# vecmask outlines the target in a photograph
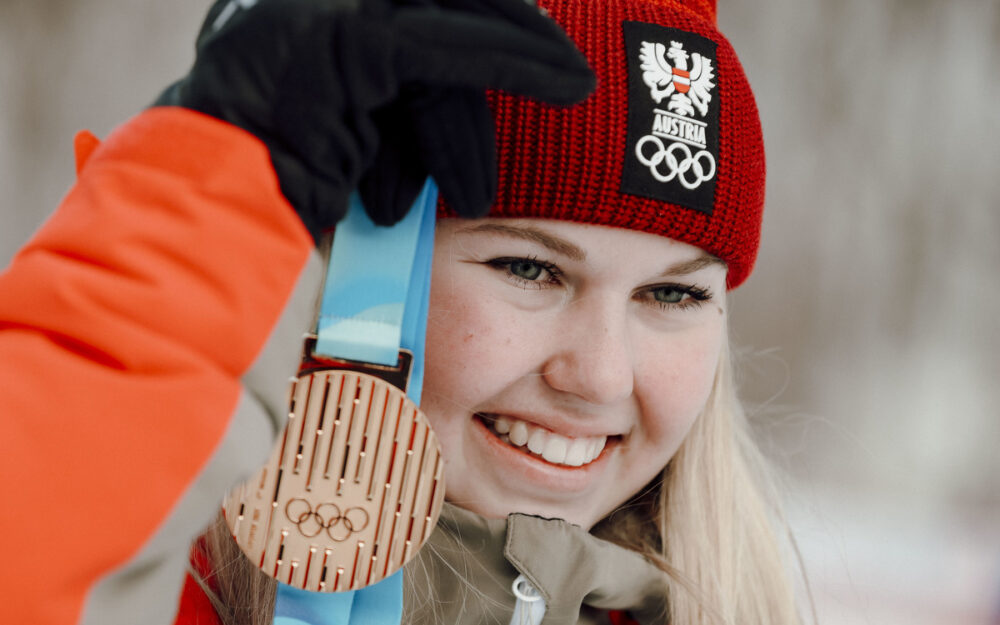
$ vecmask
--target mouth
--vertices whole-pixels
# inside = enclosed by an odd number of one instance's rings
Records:
[[[474,417],[484,424],[489,432],[503,443],[526,454],[560,467],[582,467],[595,461],[616,437],[599,436],[574,438],[561,435],[536,425],[507,416],[478,413]]]

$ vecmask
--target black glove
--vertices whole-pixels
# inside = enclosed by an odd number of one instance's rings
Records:
[[[436,4],[383,0],[219,0],[210,11],[198,40],[197,60],[188,75],[164,93],[156,104],[184,106],[223,119],[258,136],[267,146],[283,192],[316,240],[345,214],[348,194],[359,186],[374,222],[388,225],[403,217],[427,171],[434,176],[450,205],[462,216],[482,216],[493,201],[496,185],[494,130],[483,93],[487,87],[511,91],[559,104],[578,102],[593,89],[595,80],[584,58],[556,25],[523,0],[447,0]]]

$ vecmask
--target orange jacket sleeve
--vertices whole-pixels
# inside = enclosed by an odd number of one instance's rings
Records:
[[[178,108],[152,108],[124,125],[99,146],[83,144],[80,178],[56,212],[0,275],[0,481],[4,504],[0,509],[0,586],[5,592],[4,622],[38,625],[131,622],[168,624],[183,580],[183,565],[165,563],[186,561],[189,540],[215,512],[222,490],[267,454],[267,440],[282,415],[277,398],[267,407],[242,385],[260,358],[315,256],[310,236],[280,193],[265,147],[249,134],[211,118]],[[165,599],[128,593],[157,587]],[[248,405],[258,421],[238,422]],[[274,372],[282,386],[295,369]],[[248,430],[256,440],[244,444],[239,435]]]

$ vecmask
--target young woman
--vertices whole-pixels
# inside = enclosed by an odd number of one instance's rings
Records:
[[[535,623],[798,623],[774,501],[733,389],[726,333],[726,292],[745,281],[757,252],[763,196],[764,162],[757,108],[735,53],[716,28],[714,2],[670,0],[547,0],[542,12],[517,0],[451,0],[433,3],[366,2],[355,8],[324,0],[234,0],[215,3],[199,39],[199,56],[190,74],[103,144],[79,137],[80,181],[60,210],[0,278],[0,350],[6,414],[31,416],[5,420],[7,499],[25,503],[2,522],[10,566],[2,581],[19,595],[15,621],[50,623],[172,622],[189,541],[212,514],[224,489],[259,463],[286,413],[283,390],[308,322],[319,262],[312,245],[342,216],[348,192],[359,186],[375,221],[395,222],[428,171],[443,190],[434,255],[423,408],[441,441],[448,503],[430,542],[405,571],[404,623],[509,623],[514,614]],[[195,547],[176,623],[271,623],[276,585],[244,559],[220,522]],[[544,600],[543,614],[520,609],[511,585],[522,577]],[[37,519],[57,519],[75,509],[74,522],[54,533]]]

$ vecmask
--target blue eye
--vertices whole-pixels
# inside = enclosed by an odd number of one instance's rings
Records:
[[[656,288],[653,292],[654,300],[661,303],[674,304],[679,303],[689,296],[688,293],[675,287],[667,286]]]
[[[486,264],[506,274],[507,279],[512,281],[520,287],[538,289],[558,285],[560,273],[559,268],[550,263],[533,258],[515,257],[501,257],[488,260]]]
[[[669,284],[665,285],[653,286],[640,292],[637,296],[648,304],[653,305],[665,310],[687,309],[700,306],[705,300],[710,300],[713,296],[709,290],[693,285]]]
[[[539,263],[524,259],[511,261],[508,266],[509,271],[515,276],[524,280],[535,281],[540,277],[545,269]]]

